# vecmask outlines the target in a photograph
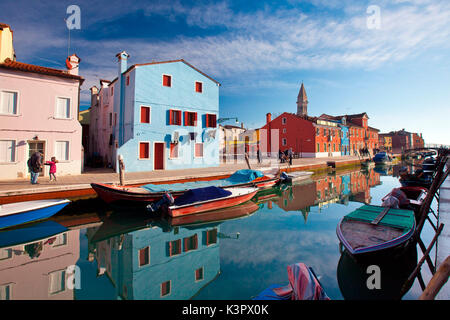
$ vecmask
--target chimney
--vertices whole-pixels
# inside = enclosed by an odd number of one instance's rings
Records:
[[[244,128],[244,124],[245,123],[241,122],[241,128]]]
[[[71,56],[67,57],[66,62],[66,66],[69,74],[74,75],[79,75],[79,64],[81,60],[76,54],[72,54]]]
[[[127,69],[127,61],[129,57],[128,53],[124,51],[121,52],[115,55],[118,59],[118,67],[119,67],[118,71],[118,75],[120,75],[124,73]]]
[[[16,57],[13,45],[13,32],[10,26],[6,24],[4,24],[0,22],[0,63],[2,63],[6,60],[9,59],[12,61],[16,61]]]
[[[272,122],[271,121],[271,113],[267,113],[266,116],[266,123]]]

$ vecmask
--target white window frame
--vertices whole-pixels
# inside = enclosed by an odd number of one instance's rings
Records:
[[[163,73],[161,77],[161,83],[162,87],[172,88],[173,86],[173,76],[171,74]],[[165,86],[164,83],[164,76],[169,76],[170,78],[170,86]]]
[[[168,150],[169,148],[169,159],[179,159],[179,153],[180,149],[179,151],[180,144],[179,142],[175,144],[177,149],[176,157],[172,157],[171,154],[171,145],[175,143],[170,142],[169,146]]]
[[[152,142],[150,141],[138,141],[138,151],[137,149],[138,156],[138,160],[151,160],[152,156],[151,158],[152,153],[151,155],[151,150]],[[149,157],[147,158],[141,158],[140,155],[140,144],[142,143],[148,143],[149,147]]]
[[[169,112],[169,119],[168,119],[170,123],[170,112],[173,111],[179,111],[180,113],[180,124],[170,124],[169,122],[169,125],[174,126],[172,125],[179,126],[184,126],[184,120],[183,122],[184,118],[183,120],[184,115],[184,111],[180,109],[170,108],[170,106],[168,110]]]
[[[4,288],[9,288],[9,295],[8,300],[13,300],[13,287],[14,283],[13,282],[9,282],[11,283],[0,284],[0,290],[2,290]]]
[[[11,161],[5,161],[7,162],[1,161],[0,160],[0,164],[11,164],[16,163],[16,157],[17,141],[13,139],[10,140],[6,139],[0,139],[0,141],[8,141],[13,142],[12,148]]]
[[[48,273],[48,290],[49,296],[52,296],[63,292],[66,291],[67,287],[66,285],[67,277],[66,270],[64,269],[59,269],[61,270],[56,270]],[[64,278],[61,284],[63,284],[63,288],[62,289],[57,291],[51,292],[52,287],[51,283],[52,279],[52,275],[56,274],[58,273],[61,278],[62,274],[64,274]]]
[[[287,119],[288,118],[284,117],[282,119],[282,123],[284,126],[287,122]]]
[[[4,92],[11,92],[16,93],[16,100],[15,113],[4,113],[0,112],[0,116],[17,116],[21,115],[19,114],[20,96],[20,92],[17,90],[4,89],[0,89],[0,104],[1,102],[1,93]]]
[[[160,285],[160,297],[166,297],[170,295],[171,295],[172,291],[172,281],[170,280],[169,280],[162,282]],[[162,293],[162,284],[166,282],[169,282],[169,288],[170,288],[168,293],[164,295]]]
[[[62,163],[66,162],[70,162],[71,156],[70,148],[71,142],[68,140],[56,140],[54,146],[56,160],[58,160],[58,162]],[[67,148],[66,152],[67,156],[67,159],[61,159],[57,153],[59,151],[57,147],[58,146],[58,142],[66,142],[67,144]]]
[[[151,248],[149,245],[138,250],[138,266],[139,268],[143,268],[150,265],[151,263]],[[148,248],[148,263],[140,265],[140,251],[146,249]]]
[[[55,110],[54,119],[63,120],[71,120],[72,118],[72,101],[71,97],[63,96],[59,96],[55,97]],[[68,117],[59,117],[57,111],[58,113],[58,100],[61,99],[68,99],[69,101],[69,113]]]
[[[282,138],[282,146],[287,146],[287,138]]]
[[[204,280],[205,278],[204,270],[204,266],[201,266],[201,267],[194,270],[194,278],[195,282],[200,282]],[[202,269],[202,277],[201,279],[197,279],[196,276],[196,272],[198,269]]]
[[[194,92],[196,93],[203,94],[204,90],[203,92],[204,85],[203,87],[204,82],[202,81],[195,80],[194,85]],[[201,83],[202,90],[203,91],[199,92],[195,89],[197,89],[196,83]]]

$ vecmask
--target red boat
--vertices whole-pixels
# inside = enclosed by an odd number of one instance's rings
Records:
[[[428,192],[428,189],[418,186],[409,186],[407,187],[403,187],[395,188],[388,194],[384,197],[382,199],[383,202],[387,201],[391,197],[395,197],[398,201],[398,207],[401,209],[409,209],[413,210],[417,214]]]
[[[214,187],[207,188],[203,188],[190,190],[176,199],[174,204],[167,207],[168,216],[175,217],[200,213],[236,206],[246,202],[253,198],[259,189],[252,187],[239,188],[235,187],[231,188],[224,188],[222,189]],[[221,194],[212,196],[205,199],[205,197],[197,197],[195,193],[201,191],[212,188],[216,190],[219,189]]]
[[[208,181],[167,184],[160,190],[154,191],[144,188],[144,186],[137,187],[129,186],[123,186],[111,184],[95,183],[91,183],[91,186],[100,198],[107,203],[118,203],[123,202],[128,204],[133,203],[139,205],[146,204],[160,200],[167,191],[175,198],[191,189],[208,186],[212,186],[216,185],[222,188],[227,188],[256,187],[260,189],[270,188],[279,182],[279,177],[272,175],[262,175],[250,181],[226,185],[227,184],[222,183],[230,178]],[[219,184],[224,184],[223,187]]]

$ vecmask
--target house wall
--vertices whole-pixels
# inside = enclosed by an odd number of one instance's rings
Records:
[[[75,80],[9,70],[0,70],[0,90],[9,90],[18,92],[17,114],[13,115],[0,114],[0,140],[15,140],[15,151],[14,162],[0,163],[0,179],[15,179],[29,176],[27,165],[29,154],[28,142],[37,136],[39,141],[45,142],[45,162],[55,155],[55,147],[56,141],[69,141],[69,161],[58,160],[56,175],[72,175],[81,173],[82,142],[82,128],[78,120],[79,82]],[[55,119],[56,97],[70,98],[70,119]],[[48,165],[44,170],[44,176],[48,176]]]

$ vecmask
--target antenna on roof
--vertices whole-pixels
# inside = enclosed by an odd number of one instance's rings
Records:
[[[69,57],[70,53],[70,29],[68,26],[67,30],[68,28],[68,46],[67,53],[67,57]],[[66,23],[67,26],[67,20],[65,17],[64,20]]]

